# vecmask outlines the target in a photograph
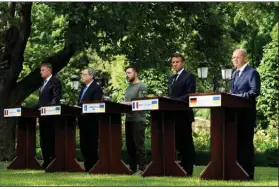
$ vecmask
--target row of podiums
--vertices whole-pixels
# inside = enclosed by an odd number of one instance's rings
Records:
[[[249,176],[237,162],[237,132],[236,128],[237,112],[238,108],[248,108],[252,105],[249,100],[223,93],[196,93],[189,95],[189,104],[179,101],[164,97],[148,97],[137,99],[133,99],[132,106],[106,101],[96,101],[84,102],[81,108],[66,105],[44,106],[40,110],[23,107],[6,108],[3,112],[3,117],[18,117],[16,156],[7,169],[42,169],[42,168],[35,156],[36,126],[36,118],[43,116],[55,116],[57,120],[55,127],[55,158],[45,170],[47,172],[82,172],[83,169],[75,158],[76,130],[76,116],[87,116],[91,114],[97,114],[100,116],[99,127],[99,160],[96,165],[88,172],[94,174],[133,174],[121,159],[121,114],[133,111],[150,111],[151,115],[151,150],[152,160],[142,174],[142,176],[186,176],[187,174],[176,160],[174,119],[172,115],[178,111],[184,111],[190,108],[211,108],[211,121],[210,136],[211,150],[210,155],[211,159],[209,163],[200,175],[200,179],[235,180],[248,180]]]

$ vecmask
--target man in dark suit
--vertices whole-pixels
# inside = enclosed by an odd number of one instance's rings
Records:
[[[193,167],[195,156],[195,151],[192,134],[192,123],[194,120],[194,115],[192,109],[189,110],[177,112],[173,115],[175,119],[175,128],[176,150],[180,153],[181,159],[180,165],[182,166],[187,173],[188,176],[191,176],[193,173]],[[175,70],[176,74],[170,77],[168,81],[168,96],[174,99],[183,101],[188,103],[189,99],[188,94],[191,93],[195,93],[196,89],[196,80],[194,75],[190,72],[184,69],[184,59],[183,55],[179,53],[175,53],[172,57],[171,62],[172,68]]]
[[[79,116],[78,119],[78,123],[80,131],[80,148],[84,159],[84,163],[85,171],[87,172],[97,163],[98,159],[98,148],[99,126],[98,122],[99,123],[97,115],[92,115],[88,116]],[[79,96],[78,103],[79,104],[83,101],[101,100],[103,95],[103,92],[101,88],[96,82],[94,79],[95,77],[95,73],[93,69],[89,68],[84,70],[83,70],[81,74],[81,79],[84,84],[82,88]]]
[[[61,89],[62,89],[60,80],[52,75],[52,67],[50,64],[44,63],[45,64],[41,64],[40,71],[41,76],[44,80],[44,81],[39,90],[39,96],[38,107],[46,105],[52,105],[59,104],[62,95],[61,94]],[[55,118],[51,117],[40,117],[39,119],[40,135],[40,142],[43,158],[44,159],[43,168],[46,168],[54,158],[55,144],[55,131],[54,124]]]
[[[239,110],[237,114],[237,131],[238,137],[237,135],[238,143],[237,148],[238,148],[237,152],[237,156],[238,162],[248,174],[251,179],[255,178],[254,177],[254,144],[253,146],[254,129],[256,126],[256,98],[260,93],[260,89],[261,85],[259,73],[254,69],[247,64],[247,54],[245,50],[241,49],[236,49],[232,56],[233,64],[237,70],[233,73],[232,77],[231,90],[231,94],[245,98],[250,99],[253,104],[252,108],[248,110],[246,109]]]

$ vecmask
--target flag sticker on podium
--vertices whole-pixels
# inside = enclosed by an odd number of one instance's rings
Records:
[[[55,108],[55,112],[59,114],[60,114],[61,109],[60,106],[58,106]]]
[[[222,104],[221,103],[221,99],[220,96],[213,96],[213,104],[218,105]]]
[[[21,115],[21,109],[19,107],[16,112],[16,115]]]
[[[151,105],[152,103],[152,108],[157,109],[158,109],[158,100],[152,100]]]
[[[41,108],[41,114],[45,114],[46,112],[46,108]]]
[[[134,101],[132,104],[132,109],[135,110],[133,109],[138,109],[139,107],[139,103]]]
[[[190,101],[190,105],[193,106],[197,105],[197,98],[191,98]]]
[[[87,110],[87,105],[83,105],[83,111],[86,112]]]
[[[21,116],[21,108],[11,108],[7,109],[4,109],[4,117],[17,117]]]
[[[101,104],[100,103],[99,108],[101,112],[105,112],[105,105],[103,104]]]
[[[6,108],[4,111],[4,115],[7,116],[9,115],[9,112]]]

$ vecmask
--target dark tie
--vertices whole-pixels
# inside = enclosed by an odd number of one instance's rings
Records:
[[[235,76],[234,77],[236,81],[239,77],[240,70],[237,70],[235,73]]]
[[[172,84],[174,84],[176,80],[176,79],[178,76],[178,74],[175,74],[173,78]]]

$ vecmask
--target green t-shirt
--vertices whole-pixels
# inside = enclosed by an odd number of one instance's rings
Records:
[[[130,101],[134,98],[141,98],[146,96],[147,94],[147,89],[144,83],[140,82],[139,83],[133,84],[131,84],[127,87],[125,95],[125,102],[132,102]],[[137,112],[127,113],[126,116],[126,121],[143,122],[147,121],[146,120],[146,115],[145,111],[135,111]]]

